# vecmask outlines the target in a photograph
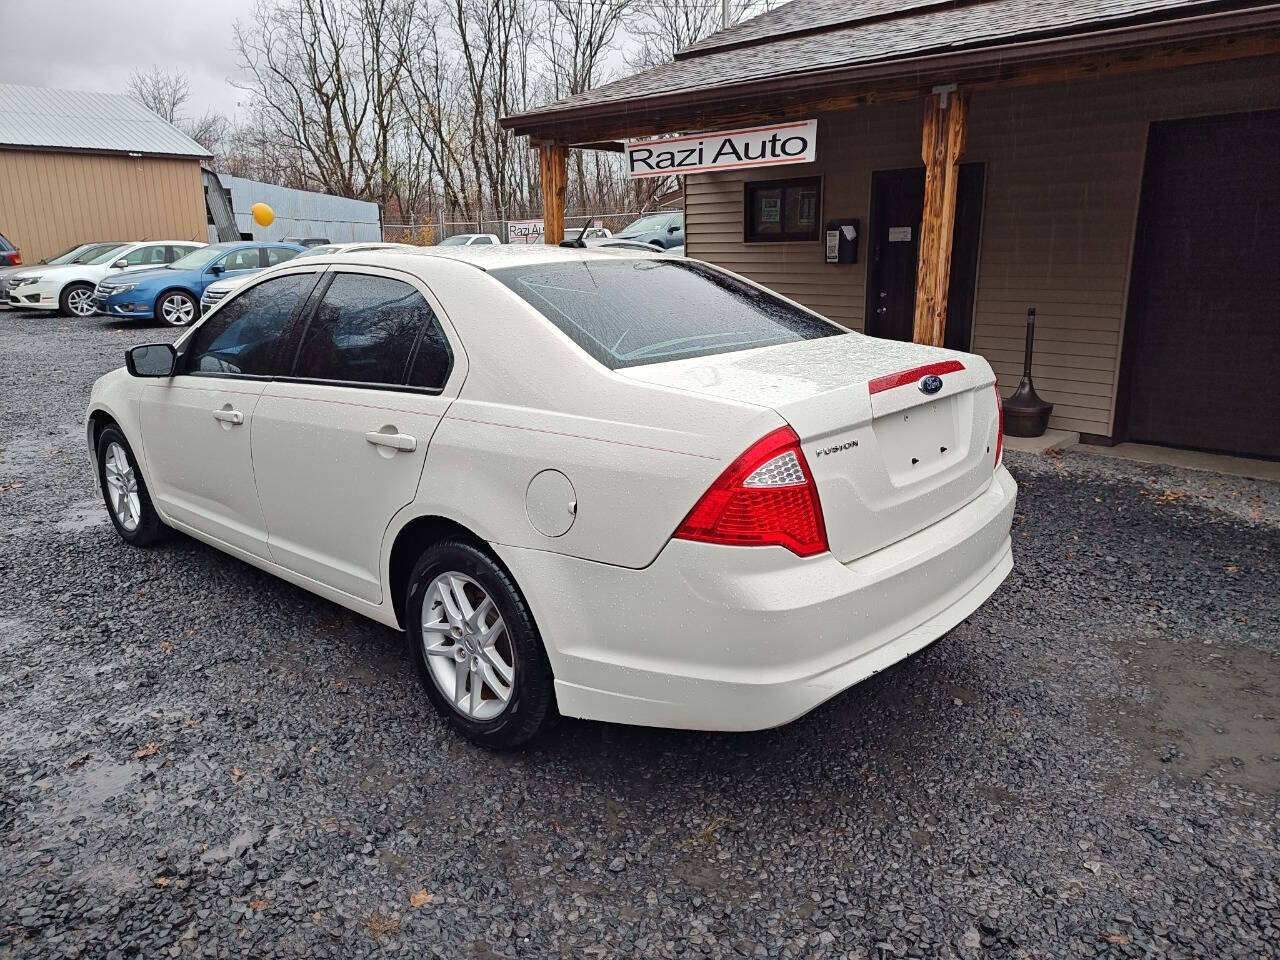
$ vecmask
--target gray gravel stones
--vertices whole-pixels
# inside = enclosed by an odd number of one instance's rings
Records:
[[[1274,957],[1280,938],[1278,845],[1280,550],[1275,487],[1070,454],[1054,460],[1007,457],[1024,490],[1015,525],[1016,572],[993,600],[941,642],[783,729],[750,735],[707,735],[565,721],[552,739],[520,755],[491,756],[454,738],[428,708],[399,636],[186,539],[146,552],[119,543],[94,498],[79,423],[92,379],[120,362],[124,346],[173,333],[0,312],[0,958],[253,957]]]

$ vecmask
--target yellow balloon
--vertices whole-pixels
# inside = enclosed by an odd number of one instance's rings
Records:
[[[263,227],[268,227],[274,222],[274,212],[270,206],[265,203],[259,202],[252,205],[251,210],[253,218],[257,224]]]

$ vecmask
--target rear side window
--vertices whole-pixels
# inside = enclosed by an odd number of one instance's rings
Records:
[[[294,375],[298,378],[375,385],[403,385],[406,381],[406,372],[422,331],[439,331],[432,308],[413,285],[387,277],[339,272],[323,295],[302,338]],[[415,385],[433,387],[444,385],[437,365],[439,352],[424,341],[420,368],[415,362]],[[430,341],[435,333],[425,338]]]
[[[272,278],[235,295],[194,332],[186,348],[186,368],[190,373],[216,375],[271,376],[281,374],[276,355],[276,345],[289,319],[314,286],[317,274],[303,273]]]
[[[273,266],[287,261],[292,259],[298,255],[299,251],[292,250],[280,247],[267,248],[266,253],[268,266]]]
[[[755,348],[846,333],[841,328],[770,293],[697,262],[639,258],[545,263],[490,271],[493,276],[534,307],[599,362],[612,369]]]

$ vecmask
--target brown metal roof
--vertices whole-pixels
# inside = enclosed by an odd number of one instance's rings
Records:
[[[1251,14],[1253,22],[1280,23],[1280,4],[1213,0],[987,0],[965,2],[796,0],[785,6],[716,35],[685,50],[672,62],[532,111],[503,119],[503,124],[521,134],[552,138],[572,129],[574,137],[595,124],[604,136],[614,136],[623,118],[644,116],[654,121],[699,104],[705,113],[729,99],[739,103],[807,85],[817,91],[850,84],[886,82],[889,77],[912,76],[918,83],[950,81],[962,62],[985,62],[996,70],[1021,57],[1031,59],[1070,47],[1078,52],[1093,49],[1084,36],[1103,38],[1095,49],[1123,49],[1128,33],[1149,43],[1166,28],[1174,39],[1198,35],[1192,22],[1202,18],[1207,31],[1238,14]]]

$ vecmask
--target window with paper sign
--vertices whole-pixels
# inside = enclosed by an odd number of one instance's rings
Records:
[[[800,242],[820,240],[821,177],[795,178],[794,179],[750,182],[745,184],[744,242]]]

